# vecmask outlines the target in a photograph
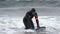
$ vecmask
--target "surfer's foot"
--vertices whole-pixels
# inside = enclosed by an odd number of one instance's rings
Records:
[[[32,27],[28,28],[24,28],[27,29],[35,29]]]
[[[24,29],[28,29],[30,28],[26,28]]]
[[[32,26],[30,29],[34,29]]]
[[[42,27],[37,27],[37,30],[41,28]]]

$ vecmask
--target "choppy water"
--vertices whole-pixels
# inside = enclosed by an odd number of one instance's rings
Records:
[[[60,26],[60,17],[52,16],[39,16],[39,22],[40,26],[46,26],[47,28],[46,27],[46,32],[41,31],[43,32],[38,31],[40,32],[21,32],[21,27],[25,26],[23,24],[22,17],[9,17],[5,16],[7,17],[0,17],[0,34],[38,34],[36,33],[40,34],[44,34],[42,33],[47,34],[58,34],[56,33],[60,34],[60,28],[59,30]],[[36,23],[33,17],[34,26],[35,25],[36,27]],[[22,29],[23,29],[23,28],[22,27]]]
[[[60,29],[59,29],[60,28],[60,0],[40,0],[40,1],[35,1],[35,2],[32,2],[32,1],[23,1],[23,2],[22,1],[0,1],[0,6],[1,8],[0,8],[0,34],[20,34],[20,28],[23,27],[24,25],[23,25],[23,20],[22,19],[24,18],[22,16],[24,16],[26,12],[29,11],[33,7],[37,10],[37,13],[38,13],[39,17],[40,20],[39,20],[40,26],[44,25],[50,28],[50,29],[46,32],[47,34],[57,34],[57,33],[60,34]],[[35,20],[33,19],[33,22],[35,23],[36,26]],[[6,8],[6,7],[9,7],[9,8]],[[15,33],[16,31],[17,33]],[[38,33],[40,34],[39,32]],[[3,8],[2,8],[3,7]],[[4,7],[5,7],[5,8]],[[22,34],[22,33],[21,33]],[[23,34],[24,34],[24,33]],[[30,34],[30,33],[29,34]]]

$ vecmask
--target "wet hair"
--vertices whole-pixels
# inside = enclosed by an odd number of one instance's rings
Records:
[[[32,7],[31,12],[35,12],[36,11],[34,7],[33,9]]]

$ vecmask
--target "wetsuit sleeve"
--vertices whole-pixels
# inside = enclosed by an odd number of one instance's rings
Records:
[[[38,28],[39,26],[39,22],[37,13],[35,13],[35,18],[37,25]]]

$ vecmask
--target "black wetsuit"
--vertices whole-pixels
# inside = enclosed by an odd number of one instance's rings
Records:
[[[23,19],[23,22],[25,26],[27,29],[32,28],[34,29],[34,25],[32,21],[32,18],[35,17],[36,23],[37,23],[37,27],[39,27],[39,25],[38,16],[36,12],[35,12],[34,16],[31,11],[29,11],[29,13],[28,11]]]

